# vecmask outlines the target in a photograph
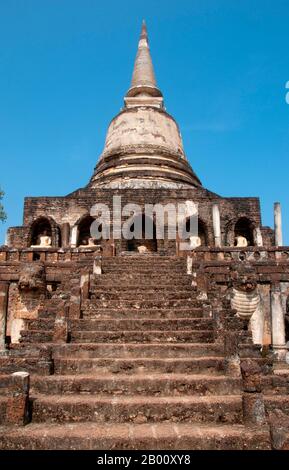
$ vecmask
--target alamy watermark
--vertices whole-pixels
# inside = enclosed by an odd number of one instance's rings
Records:
[[[289,91],[288,91],[285,96],[285,100],[288,105],[289,103]],[[285,86],[286,89],[289,89],[289,82],[288,80]]]
[[[89,214],[95,219],[91,225],[90,229],[91,237],[95,240],[123,239],[128,240],[136,239],[139,240],[161,240],[165,239],[172,240],[179,240],[179,250],[191,250],[193,244],[198,242],[199,237],[198,230],[198,204],[191,201],[180,202],[176,204],[171,203],[163,204],[145,204],[143,207],[135,203],[128,203],[122,206],[121,196],[113,196],[113,205],[112,210],[105,203],[97,203],[92,206]]]

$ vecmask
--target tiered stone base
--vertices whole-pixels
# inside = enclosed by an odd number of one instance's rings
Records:
[[[272,447],[269,425],[256,426],[244,424],[242,398],[242,379],[226,373],[223,343],[217,339],[214,317],[208,315],[191,284],[192,278],[186,274],[185,259],[156,256],[110,258],[104,262],[102,275],[96,276],[90,287],[89,298],[82,304],[81,319],[69,319],[69,343],[53,343],[53,333],[56,311],[43,308],[37,320],[30,320],[28,329],[23,332],[21,344],[14,347],[9,356],[0,358],[2,391],[0,402],[0,449],[268,449]],[[5,425],[5,412],[9,394],[8,390],[9,374],[17,370],[28,370],[31,374],[30,403],[30,424],[20,427]],[[264,374],[263,383],[266,411],[279,409],[289,414],[288,382],[286,372],[278,375]],[[46,345],[52,348],[53,368],[38,361],[39,352]],[[249,349],[243,346],[243,358]],[[262,358],[255,354],[256,360],[262,363]]]

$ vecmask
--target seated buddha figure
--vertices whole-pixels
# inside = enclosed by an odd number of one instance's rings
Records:
[[[43,233],[39,235],[38,240],[39,238],[39,244],[37,245],[31,245],[31,247],[36,248],[44,248],[51,247],[52,241],[50,236],[48,236],[47,231],[44,231]]]
[[[235,246],[238,247],[247,247],[248,245],[248,241],[245,236],[240,235],[235,237]]]
[[[137,249],[138,253],[142,254],[147,253],[149,252],[148,248],[144,245],[141,245],[137,247]]]
[[[85,237],[81,242],[81,245],[80,243],[79,248],[86,248],[95,247],[97,246],[96,241],[94,238],[89,237]]]
[[[201,238],[198,236],[191,236],[189,237],[190,243],[190,248],[193,250],[200,246],[201,246]]]

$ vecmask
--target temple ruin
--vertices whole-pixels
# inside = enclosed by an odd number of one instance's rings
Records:
[[[262,225],[259,198],[223,197],[205,188],[186,157],[178,124],[166,110],[162,93],[157,85],[150,52],[146,27],[143,23],[131,83],[124,99],[124,106],[109,124],[104,147],[88,185],[63,197],[25,197],[23,225],[8,229],[5,245],[0,247],[0,449],[289,449],[289,360],[287,352],[289,337],[289,247],[283,246],[280,204],[275,203],[275,230]],[[181,221],[185,232],[177,232],[175,239],[167,236],[171,228],[170,215],[181,202],[187,210]],[[144,212],[147,204],[169,207],[164,216],[164,236],[159,238],[156,213],[150,217]],[[96,204],[106,206],[120,224],[115,228],[108,217],[96,226],[98,212],[92,210]],[[142,209],[137,215],[116,211],[114,197],[121,197],[122,205],[134,204]],[[130,217],[127,233],[132,232],[138,220],[142,225],[141,237],[127,237],[122,227]],[[197,218],[198,232],[187,236],[192,220]],[[151,225],[151,237],[147,239],[144,227]],[[181,249],[184,242],[189,243],[189,249]],[[197,206],[197,214],[191,209],[192,203]]]

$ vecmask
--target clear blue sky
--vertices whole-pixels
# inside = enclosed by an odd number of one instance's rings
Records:
[[[289,78],[289,0],[273,0],[147,0],[143,2],[132,0],[115,1],[77,0],[0,0],[0,185],[6,192],[4,202],[8,215],[7,224],[0,224],[0,243],[8,226],[21,225],[24,196],[64,195],[86,184],[103,147],[107,125],[123,104],[123,96],[129,85],[142,18],[147,20],[152,55],[158,83],[164,94],[167,109],[177,120],[180,126],[187,156],[205,187],[224,196],[260,196],[262,206],[263,224],[273,226],[273,201],[281,201],[283,209],[285,243],[289,244],[289,106],[285,100],[285,85]]]

